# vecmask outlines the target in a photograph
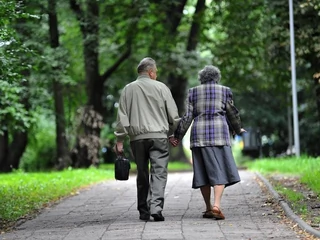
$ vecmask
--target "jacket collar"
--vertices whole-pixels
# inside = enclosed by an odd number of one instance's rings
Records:
[[[142,74],[138,76],[137,79],[138,80],[153,80],[149,77],[150,76],[146,74]]]

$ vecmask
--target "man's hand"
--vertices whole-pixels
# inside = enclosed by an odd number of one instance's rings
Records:
[[[113,151],[118,155],[123,153],[123,142],[116,142],[116,144],[113,148]]]
[[[170,136],[169,139],[169,141],[173,147],[176,147],[180,142],[181,141],[173,136]]]

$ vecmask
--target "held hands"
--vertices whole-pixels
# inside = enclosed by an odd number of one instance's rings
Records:
[[[180,140],[176,138],[172,135],[172,136],[169,137],[169,141],[173,147],[176,147],[180,142]]]

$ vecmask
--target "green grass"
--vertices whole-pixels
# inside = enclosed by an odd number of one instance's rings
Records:
[[[42,208],[47,205],[64,197],[75,194],[80,189],[94,183],[107,180],[114,180],[114,164],[103,164],[97,169],[93,168],[87,169],[72,169],[59,172],[27,173],[19,171],[7,174],[0,174],[0,228],[1,226],[1,221],[15,221]],[[168,167],[169,171],[190,170],[192,169],[190,164],[175,162],[170,162]],[[134,173],[136,169],[136,165],[131,162],[131,173]]]
[[[113,178],[113,171],[109,170],[92,169],[80,170],[67,170],[60,172],[34,173],[28,173],[18,172],[7,174],[0,174],[0,219],[10,221],[14,221],[47,205],[48,204],[61,198],[75,193],[78,189],[100,181]]]
[[[291,158],[269,159],[264,159],[252,161],[248,161],[245,165],[251,170],[260,172],[263,174],[272,174],[277,173],[293,175],[297,175],[300,177],[300,181],[305,184],[313,190],[316,194],[320,194],[320,158],[314,158],[303,157],[299,158]]]
[[[169,162],[168,167],[168,171],[179,171],[188,170],[192,170],[192,165],[188,163],[180,162]],[[101,164],[99,167],[99,169],[113,170],[114,168],[114,164]],[[130,172],[136,172],[136,164],[133,162],[131,162],[131,167]]]
[[[178,162],[169,162],[168,169],[170,171],[177,171],[190,170],[191,172],[192,168],[192,165],[188,163]]]
[[[303,199],[304,198],[303,194],[300,193],[287,188],[282,186],[283,185],[277,184],[275,187],[276,190],[281,194],[286,196],[286,200],[287,199],[291,202],[297,202]]]
[[[283,174],[287,176],[295,176],[299,177],[299,181],[307,185],[315,194],[320,195],[320,158],[314,158],[302,157],[300,158],[296,158],[264,159],[252,161],[248,161],[244,164],[250,169],[248,170],[257,171],[264,175],[269,176],[275,174]],[[303,194],[294,190],[286,188],[280,184],[275,183],[275,188],[278,193],[288,200],[292,207],[294,211],[300,214],[303,219],[307,218],[308,215],[313,214],[308,212],[308,206],[303,202],[304,198]],[[320,218],[316,218],[312,220],[315,222],[319,222]]]
[[[305,204],[301,204],[301,202],[304,198],[303,194],[299,192],[297,192],[282,186],[279,184],[278,183],[275,187],[275,190],[282,195],[292,204],[293,209],[295,209],[299,214],[306,215],[308,210],[307,211],[307,207]]]

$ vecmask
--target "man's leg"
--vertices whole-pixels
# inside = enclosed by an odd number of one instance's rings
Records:
[[[164,196],[167,179],[168,172],[167,168],[169,159],[169,150],[168,139],[153,139],[153,144],[150,150],[151,173],[150,182],[150,195],[151,193],[150,200],[150,214],[154,217],[155,221],[163,221],[164,219],[162,215],[162,211],[164,206]]]
[[[137,208],[140,214],[140,219],[143,220],[149,220],[150,216],[149,206],[148,205],[147,201],[149,189],[149,169],[148,171],[149,153],[148,148],[146,145],[146,140],[138,140],[130,143],[137,167],[137,176],[136,180],[137,190]]]

